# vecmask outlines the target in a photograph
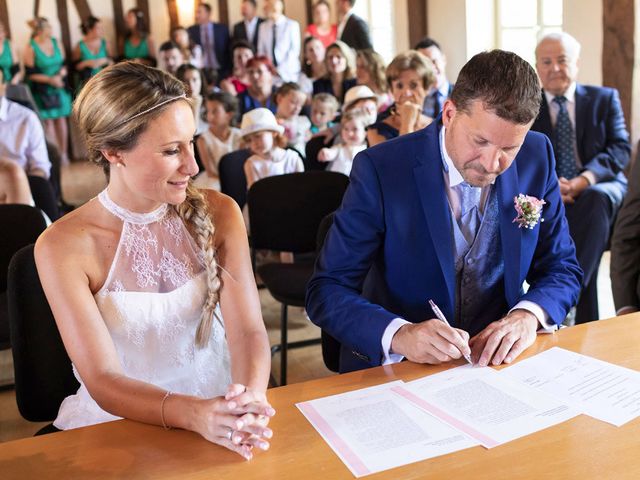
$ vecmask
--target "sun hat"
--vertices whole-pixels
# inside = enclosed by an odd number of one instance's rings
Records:
[[[349,89],[346,93],[344,97],[344,105],[343,109],[348,109],[348,107],[357,101],[364,99],[371,99],[377,102],[377,97],[373,91],[367,86],[363,85],[358,85]]]
[[[285,128],[278,124],[274,115],[268,108],[256,108],[246,113],[242,116],[241,127],[241,134],[243,137],[259,131],[273,131],[282,134]]]

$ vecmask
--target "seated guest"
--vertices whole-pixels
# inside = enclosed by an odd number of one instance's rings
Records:
[[[126,60],[130,60],[153,66],[156,65],[154,41],[148,30],[148,26],[142,10],[138,8],[132,8],[127,13],[125,17],[125,23],[127,30],[124,40],[120,45],[119,51],[122,59]]]
[[[178,69],[175,75],[178,79],[184,83],[187,96],[192,102],[192,107],[194,114],[194,120],[196,127],[196,136],[207,130],[208,126],[206,119],[206,108],[204,100],[204,96],[205,90],[202,72],[197,68],[190,64],[182,64]]]
[[[206,102],[206,116],[209,127],[198,138],[196,145],[205,169],[194,181],[194,185],[200,188],[206,188],[216,190],[220,190],[218,167],[219,161],[224,155],[240,148],[242,137],[239,129],[231,126],[232,122],[237,115],[238,105],[237,98],[226,92],[209,93]]]
[[[354,158],[359,153],[367,148],[366,139],[366,116],[360,110],[353,110],[346,113],[341,117],[340,142],[334,146],[321,149],[318,155],[319,162],[328,162],[327,171],[333,171],[342,173],[348,176],[350,174]]]
[[[273,98],[274,89],[273,78],[275,71],[268,58],[261,56],[257,56],[250,59],[247,63],[247,70],[250,82],[248,88],[238,96],[239,104],[239,112],[241,116],[250,111],[256,108],[264,107],[275,113],[276,109],[276,105]]]
[[[323,45],[326,48],[337,40],[337,25],[331,23],[331,9],[329,3],[325,0],[318,0],[313,6],[312,12],[313,22],[306,27],[305,32],[305,37],[313,37],[318,39]]]
[[[337,41],[328,47],[325,56],[325,63],[327,74],[313,82],[313,94],[322,93],[329,93],[333,95],[342,103],[344,99],[344,95],[349,88],[353,87],[356,83],[353,54],[350,48],[344,43]]]
[[[193,43],[200,46],[203,52],[203,69],[207,70],[210,69],[215,71],[219,78],[225,78],[231,70],[231,60],[229,54],[229,44],[230,38],[228,28],[225,24],[212,22],[210,20],[212,9],[210,4],[202,2],[196,7],[195,18],[196,23],[188,28],[188,33],[190,38]]]
[[[19,204],[34,205],[28,179],[24,170],[16,163],[12,161],[0,158],[0,204]]]
[[[270,367],[269,346],[251,267],[248,244],[240,210],[232,200],[214,191],[198,191],[189,180],[198,171],[191,144],[196,125],[182,83],[165,72],[127,61],[107,68],[89,80],[74,103],[74,114],[86,139],[90,159],[108,171],[108,186],[98,196],[65,216],[65,221],[54,223],[38,240],[34,251],[38,274],[81,388],[62,402],[54,426],[64,430],[125,418],[154,425],[188,429],[249,459],[257,449],[267,450],[272,432],[266,425],[274,412],[265,397]]]
[[[182,52],[177,44],[172,41],[166,41],[160,46],[159,53],[161,64],[161,68],[167,72],[175,76],[179,67],[184,64],[184,58]]]
[[[597,274],[602,255],[607,246],[611,228],[627,189],[627,181],[623,171],[629,161],[631,148],[617,89],[583,85],[576,82],[580,44],[571,36],[565,33],[552,33],[542,38],[536,49],[536,66],[542,85],[540,113],[531,129],[544,133],[552,140],[556,161],[556,171],[559,178],[561,198],[565,206],[569,230],[576,247],[576,255],[584,274],[582,290],[576,309],[575,323],[579,324],[599,319],[597,291]]]
[[[247,42],[243,40],[239,40],[234,43],[232,47],[233,69],[231,75],[220,82],[220,88],[225,91],[235,96],[245,92],[250,83],[247,68],[247,64],[250,59],[254,57],[254,52],[251,45]]]
[[[367,49],[356,51],[356,74],[357,84],[366,86],[372,90],[377,96],[378,111],[383,112],[393,103],[393,99],[388,90],[388,86],[385,72],[386,68],[385,63],[381,55],[373,50]]]
[[[183,26],[177,26],[171,30],[171,40],[178,45],[182,53],[183,58],[185,62],[194,66],[200,70],[203,66],[203,56],[201,47],[193,42],[189,36],[188,31]]]
[[[8,37],[4,23],[0,20],[0,68],[4,75],[4,81],[15,85],[21,82],[24,76],[24,72],[20,69],[20,59],[15,46]]]
[[[415,46],[415,50],[421,53],[431,60],[436,78],[436,84],[432,87],[425,100],[423,112],[426,115],[435,118],[440,112],[445,100],[450,96],[453,86],[448,80],[446,74],[446,56],[442,51],[439,44],[433,39],[426,37]]]
[[[257,54],[269,58],[283,82],[297,82],[300,70],[300,26],[298,22],[287,17],[283,14],[284,6],[283,0],[264,0],[264,7],[266,19],[258,28],[258,39]]]
[[[566,224],[549,141],[544,135],[528,131],[539,111],[539,81],[533,67],[513,53],[496,50],[475,55],[461,70],[451,97],[445,102],[441,119],[423,129],[361,152],[354,161],[349,185],[316,264],[316,270],[307,287],[306,310],[311,320],[341,343],[340,372],[408,360],[419,363],[440,364],[471,354],[472,361],[482,366],[511,363],[535,341],[537,328],[558,326],[578,297],[581,274]],[[452,326],[436,319],[427,302],[432,298]],[[530,197],[521,197],[514,209],[514,200],[521,192]],[[521,287],[525,279],[530,286],[526,294]]]
[[[325,61],[325,47],[320,40],[314,37],[308,37],[304,40],[303,47],[303,56],[300,75],[298,81],[303,91],[307,94],[308,98],[311,98],[313,94],[313,82],[318,79],[326,75],[327,71]]]
[[[636,161],[630,175],[630,188],[618,213],[611,243],[611,256],[610,271],[613,296],[617,316],[640,311],[640,162]]]
[[[104,37],[101,21],[97,18],[93,16],[89,16],[81,25],[81,29],[83,34],[83,38],[76,46],[72,54],[72,59],[75,63],[75,69],[80,73],[80,86],[103,68],[113,63],[112,59],[113,55],[110,44]]]
[[[361,18],[353,13],[353,10],[356,0],[336,0],[339,23],[337,29],[337,38],[354,50],[369,49],[373,48],[369,32],[369,28],[366,22]]]
[[[394,101],[393,105],[378,117],[378,121],[368,128],[368,142],[370,146],[374,146],[387,140],[419,130],[431,123],[433,119],[422,113],[425,98],[427,93],[435,83],[435,77],[431,61],[416,51],[411,50],[395,57],[387,68],[387,78]]]
[[[253,51],[257,51],[258,41],[258,26],[265,20],[257,15],[257,7],[256,0],[242,0],[240,7],[241,13],[243,20],[235,24],[233,28],[233,42],[243,41],[251,45]]]
[[[311,122],[310,133],[315,134],[326,129],[331,128],[334,124],[333,122],[340,106],[337,100],[333,95],[326,93],[320,93],[313,96],[311,104]]]
[[[274,96],[277,107],[276,112],[276,119],[279,125],[284,126],[284,134],[287,140],[289,146],[304,154],[305,144],[308,139],[311,123],[308,117],[299,114],[306,100],[306,96],[297,83],[287,82],[278,88]]]
[[[264,108],[259,108],[242,115],[241,133],[244,140],[248,145],[253,155],[245,163],[244,168],[247,181],[247,188],[251,187],[257,180],[271,176],[304,171],[304,165],[299,155],[293,150],[285,149],[287,142],[284,132],[284,127],[278,124],[272,112]]]

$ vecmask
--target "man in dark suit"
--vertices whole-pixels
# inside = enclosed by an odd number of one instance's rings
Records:
[[[597,273],[602,255],[607,246],[612,225],[627,189],[627,183],[623,170],[629,162],[630,152],[629,135],[627,131],[618,93],[615,89],[583,85],[576,83],[580,45],[573,37],[565,33],[553,33],[542,38],[536,49],[536,67],[543,87],[540,112],[531,129],[547,134],[552,141],[556,159],[556,168],[571,235],[576,245],[577,258],[584,273],[582,290],[576,310],[575,324],[599,319],[597,292]]]
[[[428,37],[424,37],[414,48],[432,61],[436,77],[436,84],[430,91],[425,99],[424,104],[423,113],[435,119],[440,112],[445,101],[450,96],[454,86],[448,80],[446,74],[446,56],[442,51],[440,45],[434,40]]]
[[[618,214],[611,243],[611,257],[610,272],[614,302],[617,316],[638,311],[640,310],[640,163],[637,158],[630,175],[630,184],[629,191]]]
[[[528,131],[539,110],[539,83],[534,70],[527,62],[511,52],[496,50],[475,55],[462,69],[450,98],[445,102],[441,118],[424,129],[362,151],[354,161],[349,186],[326,240],[307,290],[306,310],[311,320],[341,343],[340,371],[348,371],[400,361],[404,358],[421,363],[445,363],[470,352],[473,360],[481,365],[509,363],[534,342],[539,327],[552,328],[561,323],[578,296],[581,276],[564,214],[550,141],[541,134]],[[436,319],[427,302],[433,298],[453,327]],[[532,215],[523,215],[522,204],[531,208]],[[525,280],[531,285],[526,294],[522,287]]]
[[[355,50],[368,49],[373,48],[367,23],[361,18],[354,14],[352,10],[356,0],[337,0],[337,9],[339,20],[337,35],[339,39]]]
[[[265,20],[256,15],[257,6],[255,0],[243,0],[241,4],[241,13],[243,20],[235,24],[233,28],[233,41],[244,40],[253,45],[254,51],[257,51],[258,37],[258,26]]]
[[[203,51],[203,68],[212,69],[218,74],[218,78],[223,78],[231,72],[232,68],[229,45],[229,33],[228,28],[225,24],[210,22],[211,10],[211,6],[207,3],[200,3],[197,8],[195,18],[197,23],[188,28],[189,37],[195,43],[200,45]]]

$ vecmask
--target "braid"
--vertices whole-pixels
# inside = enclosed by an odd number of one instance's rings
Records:
[[[188,225],[192,226],[196,237],[196,242],[203,252],[205,265],[207,272],[207,279],[208,293],[196,334],[195,344],[201,348],[207,345],[211,333],[213,318],[216,306],[219,301],[219,291],[221,287],[221,281],[218,271],[219,267],[213,242],[215,228],[209,214],[207,203],[202,193],[189,182],[186,200],[175,207],[178,214]]]

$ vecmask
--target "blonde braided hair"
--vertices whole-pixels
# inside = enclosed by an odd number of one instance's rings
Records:
[[[215,228],[211,218],[207,203],[203,194],[189,182],[186,192],[186,199],[174,207],[179,216],[186,224],[190,225],[195,236],[196,242],[203,252],[207,275],[208,292],[196,334],[196,344],[200,349],[206,346],[211,334],[213,319],[217,314],[215,308],[219,301],[219,292],[222,285],[219,273],[219,267],[213,240]]]

